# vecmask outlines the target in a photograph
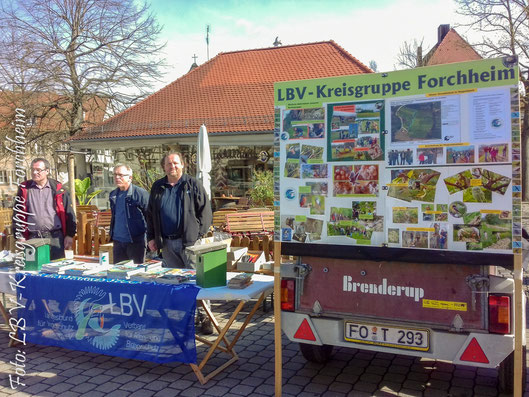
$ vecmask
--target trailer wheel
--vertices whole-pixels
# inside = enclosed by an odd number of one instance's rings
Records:
[[[331,345],[315,345],[311,344],[299,343],[300,350],[305,359],[309,361],[322,364],[328,362],[332,354],[333,346]]]
[[[498,380],[500,391],[507,393],[512,393],[514,388],[514,352],[513,352],[500,364],[498,374]],[[526,362],[526,346],[523,346],[522,353],[522,390],[526,389],[525,388],[527,363]]]

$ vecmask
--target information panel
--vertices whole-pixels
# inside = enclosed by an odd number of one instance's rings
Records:
[[[275,83],[276,122],[275,139],[275,160],[276,240],[281,241],[283,254],[307,252],[307,243],[324,256],[347,256],[347,252],[375,252],[373,248],[386,248],[386,253],[416,250],[437,250],[441,256],[462,251],[475,258],[477,254],[495,254],[486,258],[512,259],[512,253],[521,250],[521,186],[518,66],[511,58],[501,58],[381,73]]]

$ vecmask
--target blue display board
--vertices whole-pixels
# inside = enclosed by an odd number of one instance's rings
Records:
[[[25,340],[35,344],[56,346],[76,350],[162,363],[177,361],[185,363],[196,363],[196,353],[194,319],[198,286],[185,284],[171,285],[51,275],[34,275],[18,273],[18,303],[25,306],[18,311],[19,319],[25,319]]]

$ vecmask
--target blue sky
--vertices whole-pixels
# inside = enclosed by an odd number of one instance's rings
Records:
[[[424,50],[428,50],[437,42],[437,26],[447,23],[453,25],[460,20],[452,0],[372,0],[254,0],[147,0],[158,20],[164,26],[162,39],[167,42],[165,53],[169,67],[163,81],[155,88],[160,88],[185,74],[191,65],[195,53],[199,65],[207,61],[207,51],[205,37],[207,24],[211,25],[209,53],[210,59],[219,53],[247,49],[271,47],[276,35],[284,45],[333,40],[366,65],[372,60],[376,61],[380,72],[394,69],[399,49],[405,41],[424,38]],[[463,35],[472,34],[462,28],[457,31]]]

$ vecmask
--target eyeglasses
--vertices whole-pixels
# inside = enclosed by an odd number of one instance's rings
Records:
[[[114,177],[119,178],[123,178],[131,175],[127,174],[124,174],[114,173]]]
[[[39,174],[45,171],[47,171],[47,169],[38,169],[32,168],[31,172]]]

